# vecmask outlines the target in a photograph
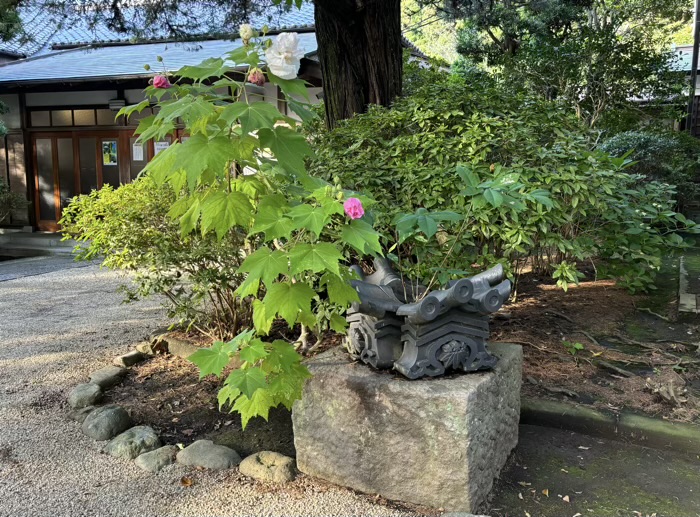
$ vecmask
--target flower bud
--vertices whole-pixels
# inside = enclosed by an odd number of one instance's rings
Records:
[[[258,86],[263,86],[265,83],[265,77],[262,71],[258,68],[252,68],[248,75],[247,81]]]
[[[144,68],[146,71],[150,71],[151,69],[150,65],[146,64],[145,63]]]
[[[153,78],[153,84],[154,88],[162,89],[166,89],[171,88],[172,85],[166,77],[162,75],[158,75]]]
[[[254,28],[249,24],[241,24],[239,30],[239,35],[243,41],[244,45],[247,45],[251,39],[255,36]]]
[[[162,62],[163,60],[162,56],[157,56],[156,58],[158,62]]]

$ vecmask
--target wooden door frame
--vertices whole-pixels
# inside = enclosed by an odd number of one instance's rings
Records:
[[[60,193],[60,183],[58,171],[58,151],[57,140],[61,138],[72,138],[73,152],[73,168],[74,192],[80,193],[80,153],[79,146],[80,138],[95,138],[97,189],[103,188],[102,164],[102,140],[112,139],[117,141],[118,157],[118,162],[120,183],[127,183],[130,177],[129,168],[131,157],[129,146],[129,138],[133,136],[134,128],[115,129],[111,128],[102,130],[70,128],[70,130],[52,131],[32,131],[30,140],[34,181],[34,209],[37,227],[41,230],[56,232],[60,230],[59,222],[62,211]],[[41,219],[40,212],[40,197],[41,193],[39,184],[38,159],[36,144],[36,139],[47,139],[51,140],[52,170],[54,185],[55,221]],[[149,161],[152,150],[149,154]]]

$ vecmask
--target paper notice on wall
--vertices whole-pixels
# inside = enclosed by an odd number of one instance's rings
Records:
[[[139,143],[134,143],[132,146],[132,160],[136,162],[140,162],[144,161],[144,153],[143,144]]]
[[[154,143],[154,153],[156,156],[159,152],[163,151],[169,147],[170,143],[166,141],[159,141]]]

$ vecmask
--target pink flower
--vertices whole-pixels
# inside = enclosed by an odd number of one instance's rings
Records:
[[[361,218],[364,214],[364,209],[361,201],[357,198],[351,197],[346,200],[343,205],[345,213],[352,219],[357,219]]]
[[[258,86],[263,86],[265,83],[265,77],[263,73],[260,69],[255,68],[249,73],[247,78],[248,82],[249,82]]]
[[[162,75],[158,75],[154,77],[153,82],[153,86],[156,88],[163,89],[167,89],[171,87],[172,86],[171,84],[165,76]]]

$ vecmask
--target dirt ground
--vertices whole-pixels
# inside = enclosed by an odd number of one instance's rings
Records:
[[[564,292],[554,286],[530,277],[524,277],[520,282],[518,298],[503,309],[493,321],[491,341],[515,342],[523,345],[525,362],[523,372],[523,395],[570,400],[614,410],[627,409],[674,420],[698,422],[700,414],[696,387],[699,387],[700,341],[698,324],[676,322],[675,296],[667,298],[667,303],[659,303],[659,297],[633,295],[609,281],[584,281]]]

